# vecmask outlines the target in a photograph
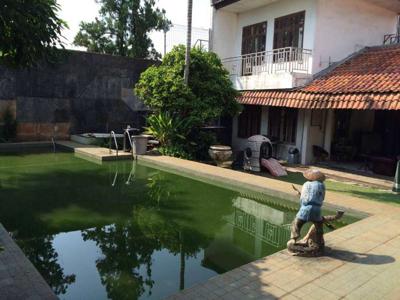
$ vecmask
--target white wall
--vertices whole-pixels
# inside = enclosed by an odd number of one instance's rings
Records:
[[[261,22],[267,21],[267,35],[266,50],[273,50],[274,22],[276,18],[298,12],[305,11],[305,18],[304,41],[303,47],[306,49],[312,49],[314,46],[314,35],[316,23],[316,16],[317,0],[282,0],[244,13],[238,14],[237,35],[235,47],[237,56],[241,54],[242,30],[243,27]]]
[[[300,86],[304,86],[304,84],[312,80],[312,75],[296,73],[280,72],[282,73],[272,73],[272,74],[264,72],[257,75],[245,76],[231,75],[231,80],[235,89],[240,90],[249,90],[272,89],[289,89],[294,88]],[[310,66],[313,65],[311,61]]]
[[[211,44],[211,50],[216,53],[222,58],[234,57],[235,53],[233,45],[235,45],[237,37],[237,14],[220,10],[213,9],[212,25]]]
[[[304,48],[311,49],[314,47],[314,40],[316,21],[316,16],[317,0],[282,0],[259,8],[241,13],[232,13],[221,10],[214,10],[213,17],[213,51],[217,53],[222,59],[224,58],[241,55],[242,28],[246,26],[262,22],[267,21],[267,25],[266,50],[273,50],[274,22],[275,18],[302,11],[306,11],[305,17]]]
[[[213,17],[213,50],[222,58],[239,56],[241,52],[242,28],[260,22],[267,21],[266,50],[273,50],[274,22],[275,18],[306,10],[304,40],[304,48],[313,50],[313,74],[329,66],[329,62],[337,62],[366,46],[382,45],[384,34],[395,33],[397,13],[362,0],[281,0],[259,8],[241,13],[233,13],[222,10],[214,10]]]
[[[385,34],[394,33],[396,25],[396,13],[369,3],[363,0],[318,0],[317,9],[317,16],[315,41],[314,56],[314,73],[319,71],[327,67],[330,59],[334,63],[343,59],[366,46],[370,46],[381,45]]]

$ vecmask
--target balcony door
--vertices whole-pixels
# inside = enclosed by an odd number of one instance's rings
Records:
[[[259,52],[265,51],[266,47],[266,40],[267,22],[258,23],[250,26],[243,27],[242,36],[242,49],[241,54],[244,55]]]
[[[242,47],[241,51],[242,57],[242,76],[252,75],[258,66],[262,65],[264,61],[264,54],[260,54],[266,50],[266,42],[267,22],[262,22],[249,26],[243,27],[242,36]]]
[[[303,48],[305,16],[305,11],[285,16],[275,19],[274,38],[274,49],[278,49],[282,48],[289,47]]]

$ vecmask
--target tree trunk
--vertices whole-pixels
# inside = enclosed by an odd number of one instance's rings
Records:
[[[182,232],[179,233],[180,239],[180,290],[183,290],[185,287],[185,255],[183,247],[183,236]]]
[[[192,25],[192,16],[193,0],[188,0],[188,4],[187,23],[187,35],[186,52],[185,61],[184,80],[185,84],[188,85],[189,80],[189,76],[190,56],[191,45]]]

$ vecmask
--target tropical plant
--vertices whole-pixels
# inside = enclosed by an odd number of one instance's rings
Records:
[[[187,86],[183,80],[185,64],[185,46],[178,46],[165,56],[161,65],[151,67],[142,73],[139,81],[135,89],[136,93],[146,105],[154,111],[156,115],[167,114],[177,120],[190,120],[191,129],[185,128],[185,133],[180,132],[181,128],[174,129],[185,137],[186,144],[180,144],[168,136],[164,138],[169,141],[169,146],[173,145],[191,156],[201,159],[205,155],[198,152],[199,148],[204,152],[205,147],[199,147],[198,142],[206,141],[199,139],[201,127],[223,116],[232,116],[240,112],[240,106],[236,100],[238,93],[233,87],[228,74],[217,55],[200,48],[193,48],[190,55],[191,59],[189,82]],[[212,140],[207,138],[208,142]]]
[[[0,0],[0,63],[24,67],[31,66],[39,60],[44,58],[49,59],[53,58],[56,52],[56,48],[62,46],[61,33],[62,29],[68,25],[56,15],[60,8],[56,0]]]
[[[159,53],[154,49],[154,46],[148,34],[154,30],[159,31],[168,29],[171,23],[166,18],[165,11],[155,7],[155,0],[96,0],[101,6],[99,13],[100,16],[93,22],[88,23],[84,22],[80,22],[80,30],[74,40],[74,45],[86,47],[91,52],[105,53],[124,56],[138,57],[142,58],[149,57],[155,58],[160,57]]]
[[[187,137],[191,130],[191,119],[179,119],[170,115],[168,112],[151,115],[147,118],[147,127],[145,127],[145,133],[154,136],[160,143],[159,149],[162,154],[166,155],[182,157],[189,157],[187,149],[185,149],[187,145]]]

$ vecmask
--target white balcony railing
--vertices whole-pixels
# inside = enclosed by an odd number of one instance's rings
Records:
[[[262,73],[272,74],[285,72],[292,73],[296,73],[311,74],[312,56],[312,50],[292,47],[273,49],[272,51],[266,51],[248,54],[221,60],[226,69],[227,69],[231,76],[243,76],[258,75]]]
[[[400,44],[400,34],[388,34],[384,36],[384,39],[383,44],[386,45]]]

